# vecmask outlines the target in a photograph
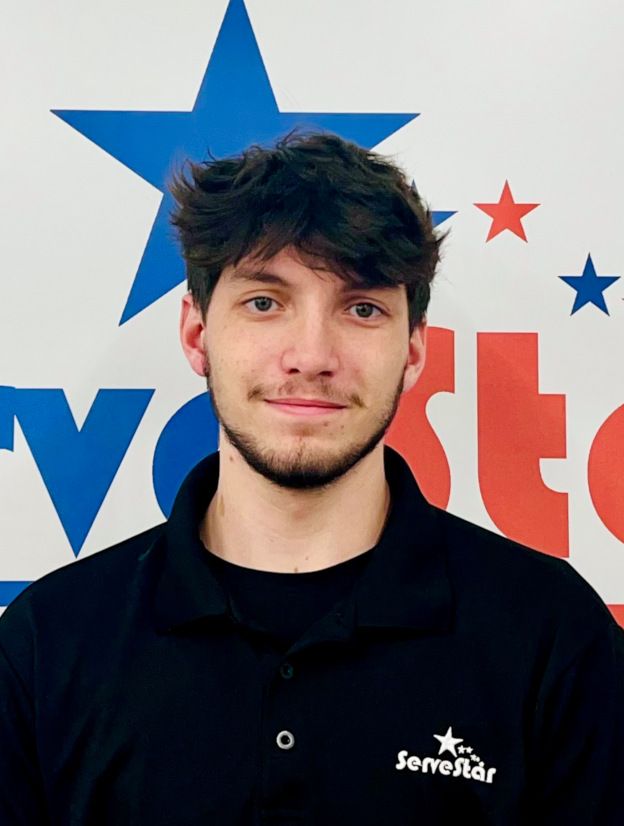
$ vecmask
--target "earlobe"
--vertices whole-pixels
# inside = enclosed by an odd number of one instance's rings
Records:
[[[427,322],[424,319],[420,324],[415,327],[410,338],[408,356],[404,372],[403,383],[403,393],[407,392],[415,385],[423,371],[425,365],[426,353]]]
[[[184,353],[192,368],[198,375],[204,376],[206,372],[207,358],[205,352],[203,335],[205,327],[200,309],[194,302],[191,294],[187,293],[182,299],[180,318],[180,339]]]

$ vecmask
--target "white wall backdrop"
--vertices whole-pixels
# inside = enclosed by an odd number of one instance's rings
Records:
[[[355,0],[182,0],[175,4],[161,0],[25,2],[5,5],[0,36],[2,75],[0,162],[2,208],[0,314],[0,601],[5,606],[27,582],[161,521],[183,466],[172,466],[173,444],[184,442],[183,458],[213,449],[214,423],[201,435],[202,401],[181,410],[205,388],[182,357],[177,336],[178,308],[185,288],[164,227],[162,174],[182,153],[208,146],[219,155],[284,132],[297,121],[322,126],[397,158],[450,234],[428,317],[431,326],[454,333],[446,364],[453,374],[452,391],[434,393],[425,409],[450,469],[450,493],[444,494],[444,473],[417,460],[423,422],[408,428],[418,397],[402,406],[403,423],[388,440],[403,450],[436,501],[472,521],[528,542],[519,525],[530,524],[535,547],[567,557],[624,622],[624,379],[624,234],[622,230],[624,10],[609,0],[525,0],[523,4]],[[536,342],[535,386],[531,392],[530,342]],[[511,203],[500,202],[506,181]]]

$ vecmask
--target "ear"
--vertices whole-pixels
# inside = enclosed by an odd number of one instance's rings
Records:
[[[204,333],[205,327],[200,308],[194,303],[191,293],[186,293],[182,299],[180,321],[180,338],[183,350],[194,372],[201,376],[205,375],[206,356],[204,342]]]
[[[421,323],[416,326],[410,337],[408,357],[404,372],[403,393],[409,391],[416,383],[421,374],[425,364],[427,323],[425,318]]]

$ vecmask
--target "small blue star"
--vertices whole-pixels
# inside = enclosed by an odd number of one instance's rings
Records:
[[[61,110],[53,110],[54,114],[92,141],[164,194],[120,320],[121,325],[145,309],[184,280],[184,266],[168,221],[174,200],[165,187],[170,171],[184,159],[205,160],[208,148],[216,157],[238,153],[252,143],[267,144],[297,126],[330,131],[367,148],[374,146],[417,117],[419,113],[316,113],[279,111],[243,0],[230,0],[193,109],[189,112]],[[451,214],[442,213],[437,216],[438,222]]]
[[[604,290],[619,280],[620,276],[598,276],[590,254],[588,256],[582,275],[572,276],[558,276],[562,280],[576,291],[576,295],[571,315],[588,303],[592,303],[606,314],[609,315],[603,294]]]

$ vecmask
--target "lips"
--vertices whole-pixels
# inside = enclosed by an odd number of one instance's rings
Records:
[[[286,414],[302,416],[325,416],[338,413],[346,408],[344,406],[338,405],[321,400],[299,399],[301,400],[286,399],[288,400],[279,399],[277,400],[266,400],[273,408]]]
[[[335,408],[339,409],[344,406],[319,399],[275,399],[273,400],[266,400],[273,404],[288,405],[307,407],[320,407]]]

